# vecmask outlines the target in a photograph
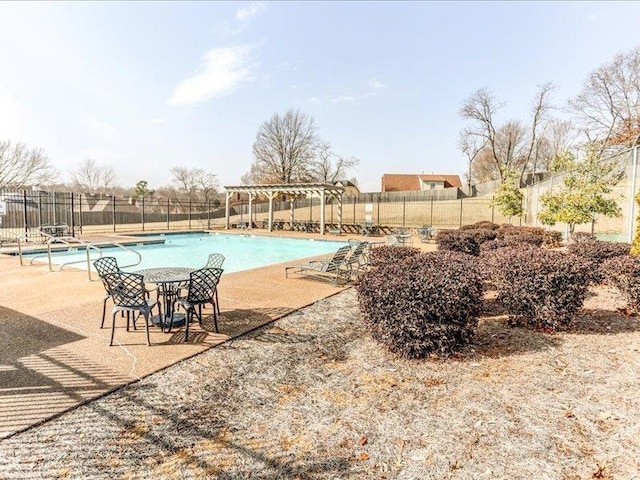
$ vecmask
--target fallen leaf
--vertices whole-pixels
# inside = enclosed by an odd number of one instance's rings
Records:
[[[565,413],[565,417],[569,418],[573,418],[576,416],[572,413],[574,412],[569,411]]]
[[[368,439],[367,438],[363,436],[364,437],[361,437],[359,441],[360,445],[366,445],[368,443]]]
[[[364,452],[360,454],[359,457],[360,460],[367,460],[369,459],[369,455],[366,453]]]

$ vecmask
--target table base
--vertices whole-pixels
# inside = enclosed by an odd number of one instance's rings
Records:
[[[152,324],[156,326],[161,326],[165,329],[168,329],[171,324],[171,319],[155,315],[150,318]],[[173,327],[179,327],[184,325],[186,321],[186,315],[183,313],[174,313],[173,318]]]

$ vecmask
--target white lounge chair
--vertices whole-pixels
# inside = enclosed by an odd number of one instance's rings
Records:
[[[349,254],[352,246],[348,245],[338,249],[332,258],[313,261],[303,264],[289,266],[285,267],[285,275],[287,279],[289,272],[294,273],[327,276],[333,279],[335,285],[338,285],[339,279],[344,278],[349,279],[351,271],[347,262]]]

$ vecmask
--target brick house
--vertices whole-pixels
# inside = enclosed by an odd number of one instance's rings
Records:
[[[383,174],[382,179],[381,192],[406,191],[418,191],[451,188],[455,188],[462,189],[462,184],[459,175],[423,174]]]

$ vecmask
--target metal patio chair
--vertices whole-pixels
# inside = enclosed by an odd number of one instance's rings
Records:
[[[158,315],[161,316],[160,305],[156,299],[148,299],[145,287],[143,275],[119,271],[114,273],[109,273],[103,276],[114,303],[112,314],[112,324],[110,344],[112,347],[115,333],[115,320],[117,312],[124,312],[143,315],[145,319],[146,341],[150,346],[149,325],[151,311],[156,305],[158,308]],[[129,315],[127,315],[127,331],[129,331]]]
[[[209,255],[205,268],[221,268],[225,260],[225,256],[219,253],[213,253]],[[216,287],[215,294],[215,303],[218,314],[220,314],[220,309],[219,305],[218,292]]]
[[[106,304],[108,299],[112,298],[111,292],[105,278],[106,275],[120,272],[116,257],[100,257],[92,263],[97,271],[105,289],[106,294],[103,300],[103,308],[101,326],[101,330],[104,326],[106,311]]]
[[[189,329],[189,325],[195,314],[198,319],[200,325],[202,322],[202,306],[206,304],[211,304],[213,308],[213,312],[215,332],[218,333],[218,329],[215,293],[223,271],[221,268],[202,268],[191,273],[186,296],[176,300],[177,304],[185,309],[186,313],[185,328],[185,342],[188,341]]]

